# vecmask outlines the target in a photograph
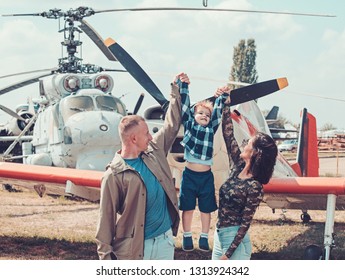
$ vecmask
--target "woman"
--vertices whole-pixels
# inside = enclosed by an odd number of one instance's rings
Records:
[[[273,139],[265,133],[258,133],[247,142],[244,143],[242,152],[238,145],[234,136],[232,119],[230,109],[230,97],[229,97],[223,110],[222,119],[222,125],[223,135],[227,149],[231,169],[229,177],[221,186],[219,192],[219,202],[218,219],[214,236],[214,242],[212,255],[212,259],[217,260],[219,259],[224,260],[230,259],[235,260],[249,260],[251,256],[252,248],[248,230],[256,210],[263,198],[263,188],[262,184],[267,184],[273,173],[276,157],[278,152],[277,147]],[[217,89],[216,95],[220,95],[226,92],[231,92],[227,86]]]

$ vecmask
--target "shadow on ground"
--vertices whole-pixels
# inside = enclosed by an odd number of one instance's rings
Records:
[[[52,239],[36,237],[4,236],[0,236],[0,259],[19,260],[98,260],[95,242],[75,242],[64,240]],[[303,259],[304,250],[306,245],[315,244],[315,235],[320,240],[320,231],[322,231],[323,223],[312,223],[304,233],[297,235],[292,239],[288,241],[286,246],[281,247],[278,252],[270,252],[266,247],[256,248],[256,252],[252,254],[252,260],[299,260]],[[337,236],[335,238],[336,246],[332,251],[331,259],[336,260],[345,260],[345,249],[343,245],[345,240],[345,224],[341,223],[336,225]],[[175,260],[211,260],[211,252],[204,252],[197,249],[191,252],[184,252],[181,248],[175,248]],[[272,231],[274,229],[272,224]]]

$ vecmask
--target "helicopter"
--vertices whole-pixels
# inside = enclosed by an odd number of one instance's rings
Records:
[[[18,106],[16,112],[4,106],[0,108],[11,115],[13,119],[3,131],[13,137],[3,137],[10,140],[14,139],[14,143],[22,141],[22,155],[9,156],[13,148],[12,144],[3,154],[4,160],[22,158],[24,164],[54,166],[83,169],[100,170],[104,169],[104,164],[112,159],[114,152],[121,146],[117,130],[117,124],[123,115],[128,114],[125,104],[118,98],[111,94],[114,84],[113,78],[106,71],[127,71],[121,70],[104,69],[98,66],[89,64],[82,64],[81,59],[76,56],[77,48],[83,43],[76,38],[75,33],[84,32],[90,36],[110,60],[115,61],[117,60],[113,54],[106,51],[99,36],[82,18],[93,14],[93,10],[85,7],[81,7],[63,12],[59,9],[53,9],[40,15],[49,18],[57,18],[64,17],[65,23],[63,30],[64,40],[60,43],[66,48],[67,56],[59,60],[58,67],[50,69],[48,74],[43,74],[1,89],[1,94],[5,93],[32,83],[39,82],[40,96],[39,100],[35,100],[32,106]],[[150,87],[148,91],[154,90],[156,98],[161,105],[167,101],[143,70],[122,48],[118,47],[116,54],[125,65],[137,79],[143,79],[139,83],[145,83],[144,88]],[[145,95],[141,94],[132,113],[136,114]],[[79,27],[74,26],[76,22],[82,23]]]
[[[113,95],[114,81],[109,71],[127,72],[154,98],[157,104],[146,109],[144,113],[145,118],[150,121],[149,125],[153,133],[158,130],[159,124],[154,121],[163,119],[168,102],[162,93],[151,79],[133,58],[116,41],[112,45],[111,51],[102,38],[85,19],[99,13],[126,11],[188,10],[192,11],[243,12],[243,10],[227,9],[195,8],[143,8],[95,10],[89,7],[82,6],[77,8],[64,11],[56,8],[38,13],[2,15],[14,17],[32,16],[63,20],[63,28],[58,31],[64,35],[61,44],[65,49],[65,56],[58,60],[58,66],[52,68],[3,76],[1,78],[31,73],[40,72],[44,73],[0,89],[0,95],[8,93],[16,89],[35,83],[39,83],[39,98],[31,100],[26,104],[17,106],[15,112],[1,104],[0,109],[4,111],[13,117],[9,124],[1,130],[2,156],[3,161],[21,161],[25,164],[53,166],[93,170],[104,170],[105,165],[112,159],[113,155],[120,147],[120,142],[117,130],[117,124],[124,115],[137,113],[143,101],[144,93],[140,94],[133,112],[129,112],[120,98]],[[106,68],[92,64],[85,64],[77,54],[82,42],[79,37],[82,33],[86,34],[96,45],[110,62],[119,62],[126,70],[117,70]],[[252,12],[267,13],[267,11],[247,11]],[[299,14],[282,12],[282,14]]]

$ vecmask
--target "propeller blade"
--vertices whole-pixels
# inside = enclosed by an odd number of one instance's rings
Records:
[[[58,70],[58,68],[54,67],[55,68],[47,69],[34,70],[30,71],[22,72],[11,74],[9,74],[4,76],[0,76],[0,79],[4,78],[8,78],[9,77],[22,75],[35,73],[42,72],[48,72],[46,71],[54,72]]]
[[[73,15],[77,20],[90,16],[97,13],[114,12],[119,12],[130,11],[134,12],[139,11],[139,12],[152,11],[197,11],[220,12],[233,12],[250,13],[273,14],[285,15],[302,16],[325,17],[336,17],[335,15],[321,14],[303,13],[291,12],[273,11],[259,10],[237,9],[228,9],[206,8],[189,8],[167,7],[159,7],[137,8],[132,8],[112,9],[100,10],[96,11],[91,8],[87,7],[79,7],[79,8],[70,10],[66,12],[61,11],[61,9],[51,9],[48,11],[39,13],[7,14],[1,16],[40,16],[55,19],[59,18]]]
[[[0,95],[4,94],[13,90],[15,90],[22,87],[26,86],[39,81],[40,78],[52,75],[53,73],[53,72],[51,73],[42,75],[32,78],[19,82],[18,82],[14,84],[1,89],[0,90]]]
[[[84,20],[82,20],[84,19],[80,20],[81,24],[79,27],[83,30],[85,34],[87,34],[90,39],[94,42],[107,58],[111,61],[116,61],[116,59],[112,53],[107,47],[104,43],[103,39],[101,37],[91,26],[91,25]]]
[[[113,69],[105,68],[101,67],[101,71],[112,72],[129,72],[127,70],[117,69]]]
[[[15,112],[9,108],[2,105],[0,105],[0,109],[2,110],[11,116],[17,119],[25,122],[26,120]]]
[[[139,98],[133,111],[134,116],[135,115],[135,113],[136,115],[139,110],[142,104],[144,97],[144,93],[142,93]]]
[[[113,39],[109,38],[105,40],[105,44],[114,55],[116,58],[123,66],[144,89],[162,106],[166,108],[168,101],[161,92],[151,79],[146,73],[132,57],[117,43]]]
[[[231,100],[230,106],[233,106],[239,104],[259,98],[267,95],[282,89],[288,86],[288,82],[286,78],[280,78],[276,79],[262,82],[239,88],[232,90],[230,94]],[[213,96],[207,99],[214,103],[216,98]]]
[[[94,11],[94,13],[116,12],[129,11],[134,11],[132,12],[139,11],[193,11],[200,11],[221,12],[235,12],[252,13],[273,14],[288,15],[305,16],[326,17],[336,17],[335,15],[321,14],[302,13],[288,12],[272,11],[258,10],[236,9],[228,9],[206,8],[189,8],[161,7],[162,8],[157,7],[157,8],[152,7],[150,8],[133,8],[115,9],[111,9]]]
[[[12,16],[42,16],[42,13],[32,13],[28,14],[7,14],[1,15],[5,17],[9,16],[7,17]]]

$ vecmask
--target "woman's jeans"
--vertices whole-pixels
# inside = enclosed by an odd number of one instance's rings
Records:
[[[221,256],[225,254],[228,249],[233,241],[238,231],[239,226],[233,226],[229,227],[221,228],[215,230],[214,235],[214,241],[212,255],[212,260],[218,260]],[[252,251],[252,247],[249,234],[247,232],[242,241],[232,255],[230,259],[233,260],[250,260],[251,255]]]

